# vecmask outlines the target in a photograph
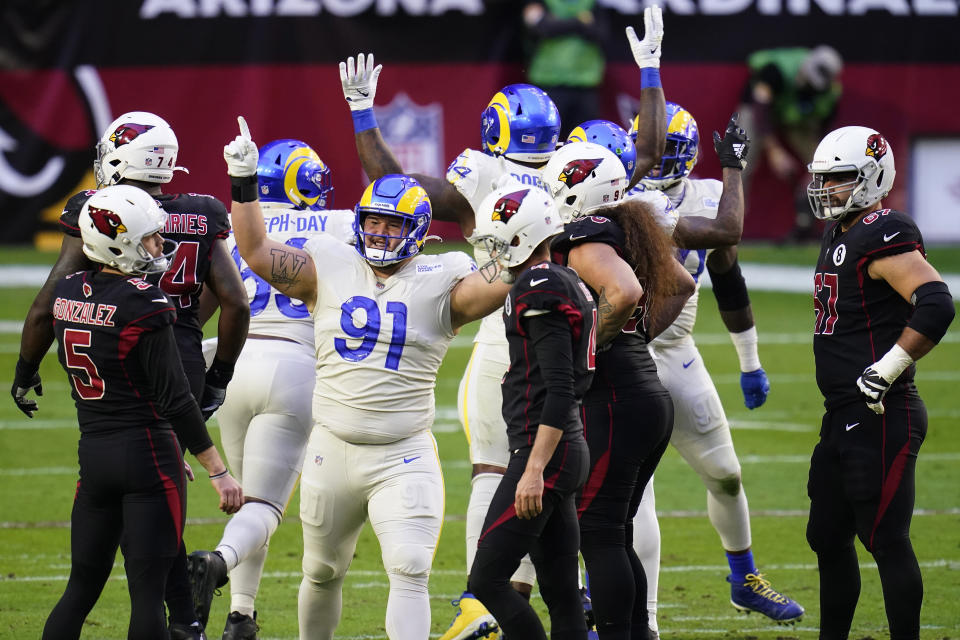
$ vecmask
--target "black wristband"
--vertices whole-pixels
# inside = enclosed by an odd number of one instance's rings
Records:
[[[40,363],[34,363],[26,361],[21,354],[18,358],[15,369],[15,383],[19,386],[24,387],[28,385],[29,383],[38,372]]]
[[[258,200],[258,179],[256,175],[250,176],[236,177],[230,175],[231,185],[231,197],[233,201],[244,203],[249,202],[253,202]]]
[[[233,377],[234,371],[234,365],[225,362],[215,357],[214,360],[206,374],[206,384],[219,388],[225,388]]]
[[[718,310],[723,311],[735,311],[746,308],[750,303],[748,291],[738,261],[734,261],[733,266],[724,273],[717,273],[707,265],[708,270],[711,280],[713,292],[718,304]]]
[[[229,474],[229,470],[225,468],[222,472],[212,475],[208,475],[209,479],[217,479],[225,476]]]
[[[925,336],[935,343],[939,343],[956,314],[952,296],[946,283],[939,281],[931,281],[918,286],[912,296],[912,301],[915,306],[914,312],[907,326]]]

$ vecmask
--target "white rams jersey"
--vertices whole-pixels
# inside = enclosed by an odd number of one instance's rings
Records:
[[[664,192],[676,208],[680,217],[697,216],[715,219],[718,213],[719,203],[723,188],[722,182],[712,179],[691,179],[685,177]],[[696,283],[695,292],[687,301],[676,320],[662,333],[651,342],[655,347],[665,347],[692,334],[696,319],[701,277],[706,268],[706,259],[711,250],[696,250],[678,249],[678,259],[693,277]]]
[[[225,242],[241,274],[247,293],[250,309],[249,333],[286,338],[308,347],[312,351],[314,347],[313,321],[304,304],[281,293],[253,272],[241,258],[232,231]],[[276,203],[261,203],[268,238],[300,248],[312,237],[327,233],[341,242],[352,242],[355,213],[350,210],[298,210],[291,205]]]
[[[451,324],[450,295],[454,285],[477,268],[469,256],[461,252],[416,256],[406,261],[395,273],[381,281],[355,248],[324,235],[309,240],[303,247],[312,257],[317,270],[317,299],[313,314],[316,355],[316,381],[313,403],[313,417],[343,441],[361,444],[394,442],[430,428],[434,418],[434,391],[437,371],[455,333]]]
[[[664,192],[657,190],[646,190],[643,186],[639,184],[627,192],[627,198],[636,199],[651,205],[656,220],[658,224],[668,236],[672,236],[679,220],[679,215],[676,208]]]
[[[498,188],[498,183],[507,175],[512,176],[521,184],[547,190],[539,169],[522,165],[511,161],[502,156],[494,157],[473,149],[465,149],[451,164],[447,169],[446,178],[465,198],[476,213],[485,197]],[[501,309],[499,309],[483,319],[475,341],[490,344],[507,345]],[[475,247],[474,256],[479,265],[486,264],[491,259],[487,253]]]

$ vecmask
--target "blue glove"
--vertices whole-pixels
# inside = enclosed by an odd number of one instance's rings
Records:
[[[745,405],[748,409],[754,409],[763,405],[765,402],[770,389],[768,378],[762,367],[752,372],[742,372],[740,382],[744,397]]]

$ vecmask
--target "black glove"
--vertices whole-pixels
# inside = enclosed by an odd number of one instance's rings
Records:
[[[856,383],[861,397],[870,409],[879,414],[884,414],[883,400],[893,381],[888,381],[871,366],[865,369],[862,375],[857,379]]]
[[[714,145],[721,167],[742,170],[746,165],[746,159],[750,145],[750,139],[744,130],[738,125],[739,113],[734,113],[730,119],[722,139],[717,131],[713,132]]]
[[[34,412],[38,410],[37,402],[33,399],[29,399],[25,396],[32,388],[38,396],[43,396],[42,390],[41,379],[38,372],[39,364],[28,363],[21,356],[17,361],[14,379],[11,390],[11,394],[18,408],[28,417],[32,418]]]
[[[206,374],[204,390],[200,404],[200,408],[205,421],[224,403],[227,385],[232,378],[234,371],[234,366],[215,358]]]

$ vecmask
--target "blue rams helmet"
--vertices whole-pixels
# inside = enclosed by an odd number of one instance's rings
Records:
[[[332,208],[334,191],[330,170],[311,147],[302,141],[291,139],[280,139],[268,143],[260,149],[257,170],[261,202],[293,203],[299,209],[321,210]]]
[[[555,150],[560,130],[560,117],[558,109],[550,97],[540,88],[527,84],[513,84],[505,87],[494,96],[482,114],[481,137],[483,151],[489,155],[503,155],[511,160],[536,163],[546,162]]]
[[[385,266],[417,255],[423,247],[432,217],[432,208],[427,193],[413,177],[396,174],[388,174],[371,183],[365,190],[355,209],[354,230],[356,234],[355,248],[368,263],[377,266]],[[402,224],[398,233],[369,233],[364,230],[364,221],[370,214],[399,218]],[[385,241],[382,247],[375,246],[381,237]],[[368,238],[372,246],[367,245]]]
[[[699,145],[699,133],[697,123],[691,114],[678,104],[667,101],[666,106],[666,145],[659,165],[651,169],[641,181],[647,189],[666,189],[691,173],[698,159]],[[635,142],[639,124],[639,115],[634,118],[631,134]]]
[[[566,142],[590,142],[604,146],[614,153],[620,160],[624,167],[628,178],[632,177],[636,164],[636,150],[634,140],[623,128],[611,121],[598,119],[586,121],[571,131]]]

